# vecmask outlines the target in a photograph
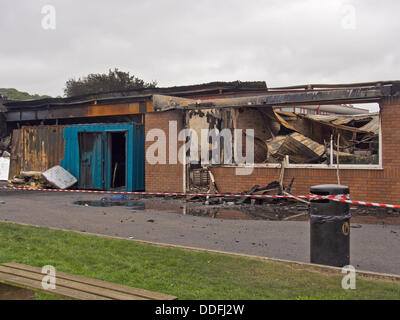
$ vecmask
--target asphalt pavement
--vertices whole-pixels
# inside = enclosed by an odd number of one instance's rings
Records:
[[[99,200],[106,195],[92,194],[64,193],[25,191],[2,191],[0,193],[0,201],[5,201],[0,206],[0,221],[7,221],[93,233],[119,237],[233,252],[305,262],[309,262],[309,221],[276,221],[240,219],[240,215],[234,219],[224,219],[184,214],[183,206],[176,205],[176,200],[170,207],[167,201],[161,201],[157,207],[157,199],[148,204],[148,200],[141,200],[129,207],[123,206],[102,207],[75,204],[76,201]],[[386,273],[400,274],[400,225],[388,224],[383,220],[376,224],[354,224],[351,230],[350,240],[351,264],[358,269]]]

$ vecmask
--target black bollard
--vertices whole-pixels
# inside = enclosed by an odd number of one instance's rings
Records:
[[[310,259],[311,263],[342,267],[350,264],[350,221],[349,204],[325,199],[311,200],[309,209],[310,217]],[[345,194],[349,194],[349,187],[340,185],[329,184],[325,185],[312,186],[309,193],[323,196]]]

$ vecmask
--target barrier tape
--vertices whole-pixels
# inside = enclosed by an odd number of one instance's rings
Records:
[[[222,194],[200,193],[180,193],[174,192],[170,193],[160,192],[141,192],[119,191],[88,190],[62,189],[19,188],[15,187],[0,187],[0,189],[10,190],[31,191],[63,192],[82,193],[112,194],[133,195],[148,195],[181,196],[193,196],[216,197],[237,197],[260,198],[294,198],[307,199],[311,201],[316,200],[320,200],[324,199],[358,205],[362,205],[379,207],[394,208],[400,209],[400,205],[384,204],[372,202],[359,201],[355,201],[351,200],[349,194],[329,195],[326,196],[311,194],[307,196],[301,195],[297,196],[281,195],[261,195],[239,194]]]
[[[279,195],[261,195],[239,194],[223,194],[201,193],[181,193],[173,192],[169,193],[161,192],[141,192],[119,191],[112,191],[94,190],[90,190],[58,189],[51,189],[29,188],[5,187],[0,187],[0,189],[12,190],[35,191],[63,192],[84,193],[114,194],[133,195],[155,195],[178,196],[194,196],[217,197],[240,197],[263,198],[293,198],[293,196]],[[306,198],[309,196],[295,196],[301,198]]]

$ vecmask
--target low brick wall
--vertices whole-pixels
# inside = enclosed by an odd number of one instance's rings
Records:
[[[340,171],[340,177],[341,183],[350,187],[351,197],[354,200],[380,201],[393,202],[393,194],[388,186],[391,182],[391,178],[387,176],[389,170],[359,170],[347,169]],[[212,169],[216,182],[217,187],[220,192],[228,192],[239,193],[250,189],[255,185],[265,186],[270,182],[279,180],[280,169],[276,168],[255,168],[251,175],[243,176],[235,175],[235,169],[226,167],[216,167]],[[293,177],[295,178],[291,193],[297,195],[308,195],[311,186],[321,184],[337,184],[336,170],[330,169],[320,169],[296,168],[294,169],[285,169],[285,176],[284,183],[287,187]]]

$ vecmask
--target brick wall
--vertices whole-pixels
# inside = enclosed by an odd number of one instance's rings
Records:
[[[169,149],[168,145],[169,133],[169,121],[177,121],[177,129],[178,133],[183,127],[183,116],[181,111],[172,110],[174,111],[170,111],[153,113],[146,113],[145,118],[145,137],[152,128],[162,129],[166,134],[167,147],[166,148],[166,156],[167,164],[150,164],[146,159],[145,168],[145,187],[147,192],[183,192],[183,166],[179,162],[176,164],[169,164]],[[154,143],[153,141],[146,141],[145,144],[146,152],[148,147]],[[178,149],[182,144],[182,143],[178,144]]]
[[[384,101],[381,105],[382,135],[383,170],[364,170],[344,169],[340,171],[341,183],[350,187],[351,197],[354,200],[362,200],[396,204],[400,203],[400,101],[392,99]],[[280,169],[270,168],[255,168],[252,174],[247,176],[236,176],[234,168],[220,167],[216,167],[211,170],[215,177],[217,186],[220,192],[241,192],[249,189],[256,184],[263,186],[274,180],[279,180]],[[288,185],[292,177],[296,177],[292,190],[293,194],[301,195],[308,194],[311,186],[320,184],[333,183],[337,183],[336,170],[332,169],[313,169],[298,168],[294,169],[286,169],[284,183]]]
[[[393,202],[391,193],[388,193],[387,186],[390,180],[386,176],[386,171],[370,170],[359,170],[348,169],[340,171],[340,175],[341,183],[350,187],[351,193],[351,198],[354,200],[385,201],[389,203]],[[247,176],[236,176],[234,168],[213,168],[212,171],[215,177],[217,186],[220,192],[240,192],[251,189],[251,187],[257,184],[261,186],[265,186],[272,181],[279,180],[280,169],[270,168],[255,168],[252,174]],[[292,193],[298,195],[307,195],[311,186],[320,184],[337,183],[336,170],[330,169],[304,169],[297,168],[295,169],[286,169],[284,183],[287,186],[290,182],[291,178],[295,177]]]

